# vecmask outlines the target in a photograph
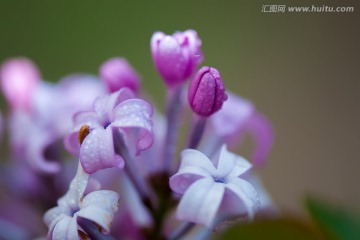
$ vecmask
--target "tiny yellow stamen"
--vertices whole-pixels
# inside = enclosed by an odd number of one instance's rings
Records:
[[[81,126],[81,127],[78,134],[78,140],[80,144],[81,145],[88,134],[89,134],[90,130],[89,132],[89,127],[88,125],[85,125]]]

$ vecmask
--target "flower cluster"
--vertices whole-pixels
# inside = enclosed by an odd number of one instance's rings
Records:
[[[142,96],[140,77],[126,59],[118,57],[110,59],[100,66],[98,77],[84,74],[74,74],[66,77],[54,85],[42,80],[40,72],[33,62],[25,58],[16,58],[5,61],[0,68],[1,90],[10,108],[3,122],[8,133],[10,149],[8,158],[1,162],[0,174],[2,189],[0,196],[0,239],[15,239],[43,238],[52,239],[177,239],[187,236],[194,239],[212,234],[207,230],[218,231],[236,221],[251,221],[257,213],[275,209],[254,170],[264,164],[273,142],[273,130],[266,117],[257,111],[251,102],[226,91],[219,71],[213,67],[200,66],[204,58],[201,48],[202,41],[193,29],[168,35],[157,31],[151,38],[151,53],[156,68],[167,87],[166,109],[164,116]],[[228,147],[235,148],[248,132],[254,140],[255,146],[250,161],[229,151]],[[181,143],[180,130],[190,121],[186,140]],[[192,115],[192,120],[185,117]]]

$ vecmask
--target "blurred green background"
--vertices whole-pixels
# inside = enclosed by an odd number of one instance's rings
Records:
[[[227,89],[253,101],[271,120],[276,130],[276,142],[267,165],[261,172],[264,183],[281,210],[304,216],[302,201],[305,195],[314,195],[353,209],[360,209],[360,153],[360,114],[359,110],[360,90],[359,78],[360,74],[359,44],[360,28],[360,7],[358,1],[339,0],[287,1],[274,0],[256,1],[138,1],[129,2],[111,0],[103,1],[89,0],[73,1],[0,1],[0,61],[16,56],[27,56],[37,63],[45,79],[55,81],[72,72],[88,72],[97,74],[100,63],[113,56],[125,56],[141,75],[144,90],[154,97],[158,105],[163,106],[164,87],[153,66],[150,54],[149,43],[152,32],[159,30],[170,34],[177,30],[196,29],[203,42],[204,65],[212,65],[220,70]],[[260,13],[264,4],[282,4],[294,6],[351,6],[355,8],[354,13]]]

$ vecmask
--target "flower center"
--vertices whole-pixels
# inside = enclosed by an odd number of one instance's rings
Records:
[[[71,209],[71,211],[70,216],[73,217],[74,217],[75,213],[76,213],[81,209],[79,208],[75,208]]]
[[[103,125],[104,129],[105,129],[112,123],[109,121],[105,122]]]
[[[225,178],[214,178],[214,181],[218,183],[225,183],[225,181],[226,183]]]

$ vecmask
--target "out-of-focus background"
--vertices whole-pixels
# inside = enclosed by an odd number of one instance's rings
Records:
[[[270,0],[259,1],[150,1],[139,2],[82,0],[78,1],[35,1],[4,1],[0,3],[0,61],[16,56],[27,56],[37,63],[45,80],[56,81],[66,74],[77,72],[88,72],[96,74],[101,63],[110,57],[125,56],[142,76],[143,89],[153,96],[159,106],[163,105],[164,87],[154,68],[150,55],[149,42],[152,33],[159,30],[170,34],[177,30],[196,29],[203,42],[204,65],[212,65],[220,70],[227,89],[253,101],[259,110],[267,115],[272,122],[276,131],[276,141],[267,165],[260,172],[265,185],[282,211],[304,216],[303,200],[306,195],[316,196],[338,205],[353,209],[360,209],[360,136],[360,56],[360,6],[358,1],[339,0],[287,1]],[[354,13],[267,13],[261,12],[264,5],[354,7]]]

